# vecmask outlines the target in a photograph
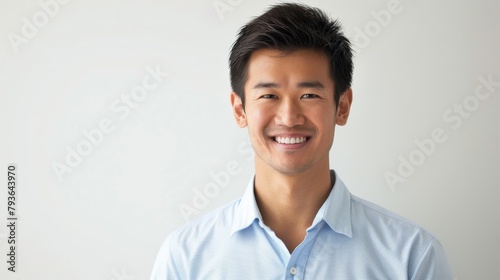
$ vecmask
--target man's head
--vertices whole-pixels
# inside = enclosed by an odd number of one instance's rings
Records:
[[[239,128],[247,127],[255,156],[256,173],[278,172],[282,174],[316,174],[323,172],[329,173],[329,152],[333,143],[335,127],[346,123],[352,101],[352,91],[350,87],[352,72],[352,57],[349,42],[341,33],[338,24],[330,20],[319,10],[294,4],[282,4],[272,8],[263,15],[253,20],[242,29],[230,56],[232,86],[231,101],[235,118]]]
[[[352,51],[349,40],[343,35],[340,25],[337,21],[329,19],[327,15],[319,9],[297,4],[286,3],[272,6],[267,12],[251,21],[240,30],[239,35],[232,47],[229,59],[230,67],[230,74],[232,90],[240,97],[244,107],[245,103],[244,87],[248,77],[248,62],[253,52],[262,49],[274,49],[284,52],[289,52],[304,49],[311,49],[320,51],[325,53],[329,61],[330,75],[334,83],[334,96],[335,104],[338,104],[339,98],[351,85],[353,68],[352,57]]]

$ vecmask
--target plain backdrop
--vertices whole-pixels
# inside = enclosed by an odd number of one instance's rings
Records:
[[[17,166],[17,231],[16,274],[7,270],[10,229],[0,226],[0,279],[81,280],[115,280],[148,279],[160,244],[172,230],[204,213],[240,197],[253,174],[253,157],[246,130],[237,128],[229,104],[228,52],[241,26],[267,9],[275,1],[209,0],[186,1],[132,0],[86,1],[76,0],[2,1],[0,5],[0,213],[1,225],[7,225],[7,166],[13,163]],[[436,235],[443,245],[450,260],[456,279],[497,279],[500,228],[499,214],[500,120],[500,2],[492,0],[468,1],[393,0],[349,1],[302,1],[320,8],[341,21],[348,37],[355,43],[354,100],[348,125],[337,129],[331,155],[331,165],[354,194],[378,204],[414,221]]]

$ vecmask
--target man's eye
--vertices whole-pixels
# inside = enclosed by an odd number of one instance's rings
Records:
[[[301,99],[302,98],[308,99],[312,98],[316,98],[319,97],[319,96],[315,94],[309,93],[310,94],[306,94],[302,95]]]
[[[276,99],[277,97],[276,95],[272,94],[266,94],[264,95],[263,95],[259,98],[268,99]]]

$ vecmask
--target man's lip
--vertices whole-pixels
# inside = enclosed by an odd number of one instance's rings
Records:
[[[281,133],[277,134],[272,134],[269,136],[273,138],[278,137],[302,137],[311,138],[311,136],[306,134],[300,133]]]

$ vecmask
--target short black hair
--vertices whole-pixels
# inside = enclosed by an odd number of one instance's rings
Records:
[[[324,52],[329,60],[330,74],[334,84],[334,99],[337,107],[340,96],[351,86],[353,67],[351,42],[344,36],[339,20],[332,20],[320,9],[300,4],[288,3],[283,3],[272,6],[263,14],[255,18],[241,28],[237,38],[231,48],[229,59],[230,77],[232,90],[240,97],[244,107],[245,101],[244,86],[248,77],[248,62],[253,52],[260,49],[268,48],[286,52],[302,49],[312,49]]]

